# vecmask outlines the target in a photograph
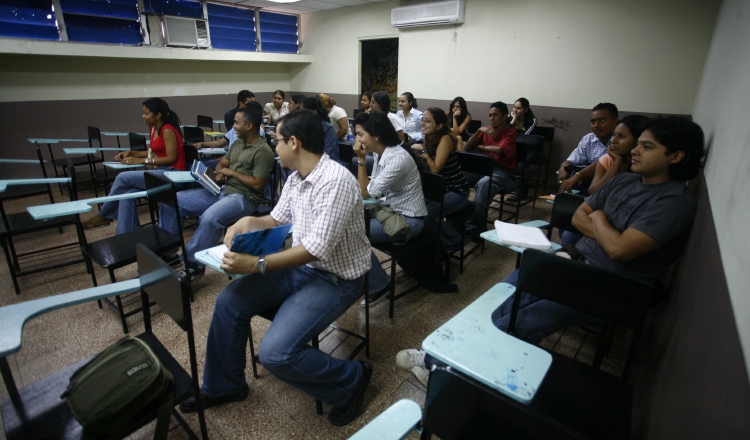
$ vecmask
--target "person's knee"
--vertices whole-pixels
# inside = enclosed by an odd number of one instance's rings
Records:
[[[264,340],[259,347],[258,356],[260,363],[270,372],[275,374],[276,373],[281,372],[291,367],[294,363],[295,357],[291,355],[287,350],[277,344]]]

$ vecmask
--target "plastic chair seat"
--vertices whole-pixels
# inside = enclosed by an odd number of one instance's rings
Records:
[[[35,220],[29,213],[24,211],[7,215],[7,219],[10,229],[8,229],[4,223],[0,222],[0,236],[14,235],[34,232],[39,230],[43,230],[58,226],[74,225],[76,221],[76,216],[72,215],[61,217],[39,220]]]
[[[113,269],[136,262],[136,243],[142,243],[154,252],[158,253],[181,246],[181,239],[156,226],[150,225],[127,234],[116,235],[93,243],[87,244],[84,248],[84,253],[100,266],[104,268]]]

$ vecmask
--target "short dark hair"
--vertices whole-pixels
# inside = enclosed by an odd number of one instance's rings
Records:
[[[489,108],[492,109],[492,108],[496,108],[501,111],[501,114],[509,114],[507,104],[501,101],[497,101],[497,102],[492,103]]]
[[[290,97],[290,100],[295,103],[295,104],[300,105],[302,102],[306,97],[307,96],[301,93],[292,93]]]
[[[257,109],[262,115],[263,110],[263,106],[258,102],[256,101],[252,101],[245,106],[247,107],[251,107]]]
[[[254,93],[248,90],[242,90],[238,93],[237,98],[237,103],[241,102],[244,104],[247,99],[250,98],[255,98],[255,97]]]
[[[328,114],[323,107],[321,101],[316,97],[305,97],[301,103],[302,108],[307,110],[311,110],[317,114],[324,122],[331,122]]]
[[[324,151],[324,134],[321,122],[318,116],[312,110],[301,109],[300,110],[289,113],[278,120],[277,125],[278,132],[284,137],[294,136],[302,142],[302,148],[311,153],[321,155]]]
[[[373,93],[372,98],[381,108],[382,112],[390,112],[391,101],[390,97],[387,92],[381,91]]]
[[[650,121],[644,129],[650,131],[654,138],[667,149],[667,154],[671,154],[677,151],[683,151],[685,157],[679,162],[669,166],[669,178],[676,181],[685,181],[695,178],[703,164],[705,139],[702,128],[697,124],[682,117],[659,117]]]
[[[272,96],[276,95],[277,94],[281,95],[283,101],[285,98],[285,93],[281,90],[275,90]]]
[[[263,121],[262,111],[253,106],[248,106],[241,108],[237,110],[237,114],[241,115],[246,124],[251,123],[254,129],[258,129],[261,125]]]
[[[600,103],[593,107],[592,112],[605,109],[609,111],[611,117],[616,119],[620,118],[619,117],[618,109],[616,105],[611,103]]]
[[[362,129],[372,136],[380,137],[380,142],[387,147],[398,146],[401,142],[392,124],[385,113],[378,111],[372,111],[369,113],[361,113],[356,116],[354,122],[355,125],[360,125]]]
[[[631,134],[636,140],[640,136],[649,123],[651,118],[641,115],[629,115],[619,120],[618,125],[622,124],[626,126]]]

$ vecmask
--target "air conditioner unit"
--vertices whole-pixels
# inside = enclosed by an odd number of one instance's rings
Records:
[[[207,22],[203,19],[189,18],[164,15],[159,17],[158,27],[151,27],[151,38],[152,44],[159,44],[161,39],[164,45],[169,46],[211,48]],[[158,29],[161,35],[155,36],[154,31]],[[153,20],[149,20],[150,26]],[[163,39],[157,37],[163,37]]]
[[[455,24],[460,24],[464,22],[464,18],[465,0],[452,0],[393,8],[391,15],[392,26],[397,28],[438,25]]]

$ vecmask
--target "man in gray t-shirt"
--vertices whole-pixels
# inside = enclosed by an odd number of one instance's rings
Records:
[[[620,174],[592,196],[588,197],[575,213],[572,223],[585,236],[575,247],[588,264],[648,282],[655,283],[675,260],[684,246],[696,208],[696,202],[686,191],[684,182],[695,177],[698,173],[703,155],[704,134],[698,125],[683,118],[670,117],[653,120],[639,138],[638,145],[632,152],[631,173]],[[565,327],[585,323],[591,317],[583,313],[525,293],[522,298],[514,334],[522,338],[534,338]],[[493,313],[493,322],[501,329],[507,329],[512,300],[509,300]],[[518,270],[508,276],[504,281],[516,285]]]

